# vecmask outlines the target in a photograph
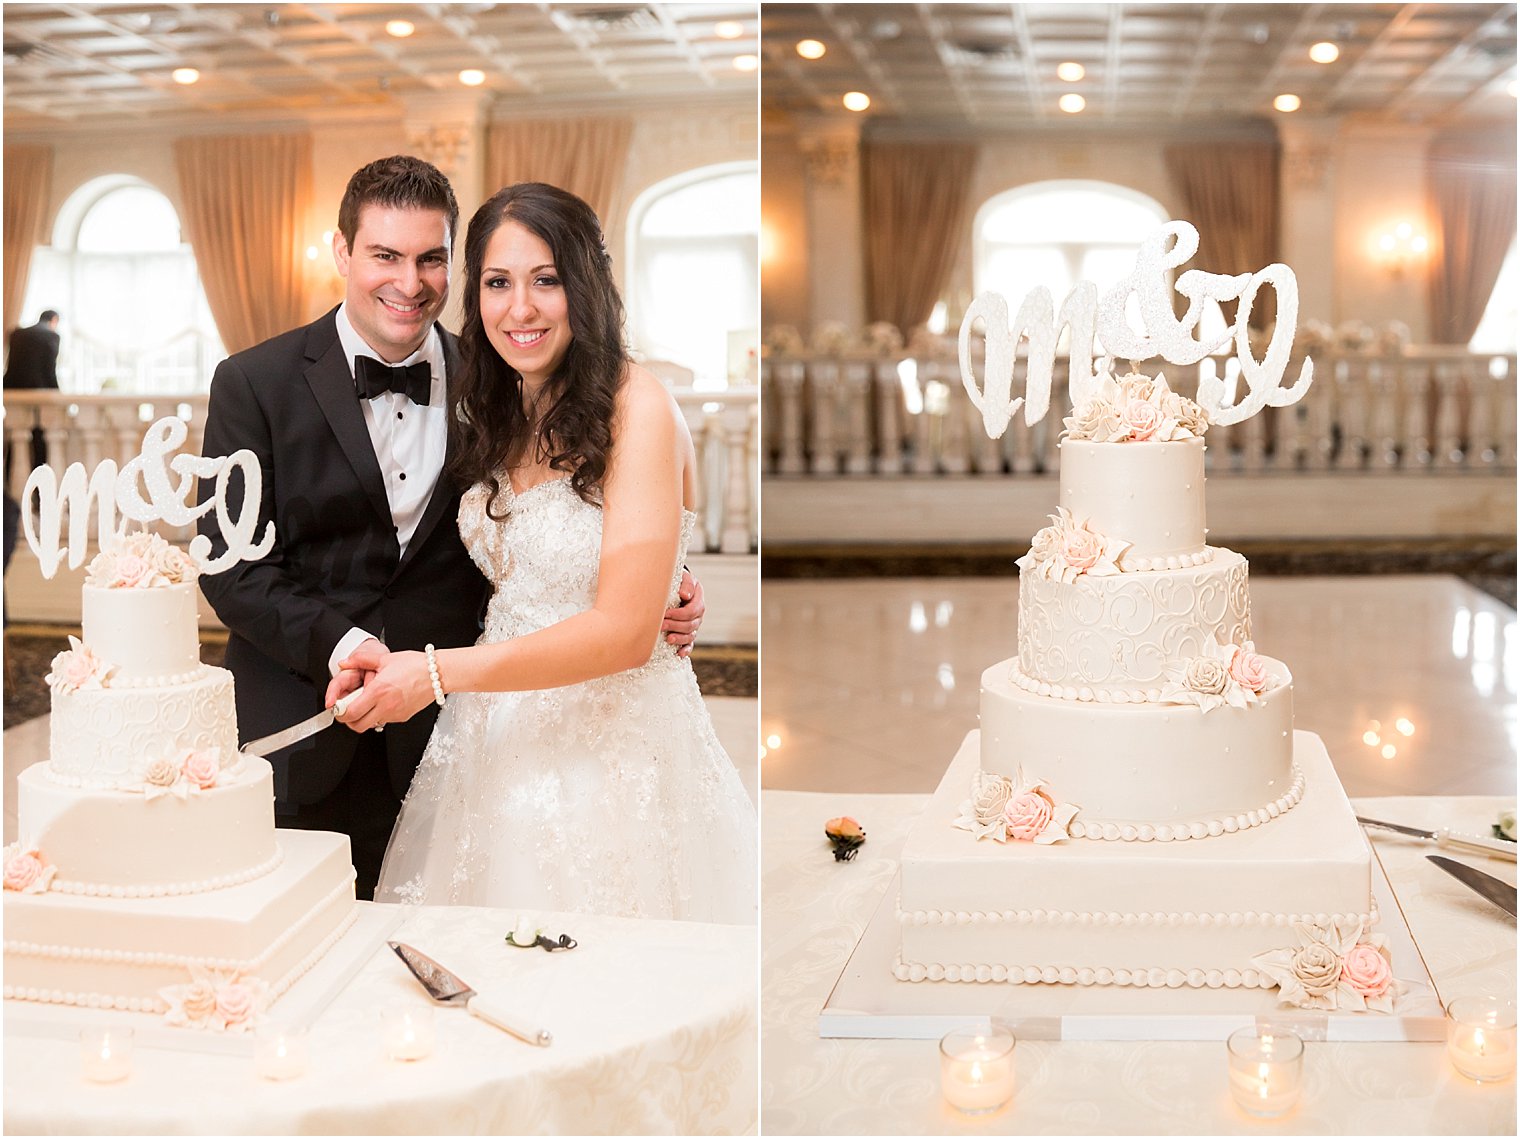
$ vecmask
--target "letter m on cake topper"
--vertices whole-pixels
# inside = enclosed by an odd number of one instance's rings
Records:
[[[245,449],[219,459],[174,453],[186,441],[187,427],[183,420],[168,416],[149,426],[140,453],[118,470],[115,460],[105,459],[88,476],[82,463],[70,464],[60,480],[50,466],[33,469],[23,490],[22,513],[24,533],[45,578],[53,578],[66,552],[70,570],[82,565],[88,545],[88,522],[93,509],[97,517],[97,542],[101,545],[117,533],[116,514],[144,524],[160,520],[172,526],[185,526],[214,509],[227,547],[220,557],[212,558],[210,539],[197,534],[187,549],[202,573],[216,574],[241,561],[265,557],[274,547],[273,523],[267,523],[261,540],[254,540],[262,494],[262,473],[255,453]],[[227,506],[227,482],[233,469],[242,472],[246,489],[238,516],[230,516]],[[197,478],[216,477],[215,492],[196,507],[188,506]],[[63,514],[68,514],[68,541],[63,543]]]

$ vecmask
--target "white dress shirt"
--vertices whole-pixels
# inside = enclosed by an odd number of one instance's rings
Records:
[[[437,484],[445,456],[447,435],[445,382],[446,370],[441,339],[435,325],[419,348],[395,367],[426,361],[431,369],[430,403],[420,407],[406,395],[389,391],[359,402],[383,478],[400,550],[403,557]],[[352,376],[356,356],[380,357],[355,330],[346,314],[346,302],[336,313],[337,332]],[[336,676],[338,663],[367,638],[383,636],[356,627],[342,638],[329,658],[329,670]]]

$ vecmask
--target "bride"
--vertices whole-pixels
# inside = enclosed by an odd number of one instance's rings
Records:
[[[594,211],[575,195],[539,182],[503,188],[475,213],[466,236],[461,384],[451,388],[449,473],[465,486],[458,523],[467,550],[494,587],[481,638],[471,647],[400,653],[369,645],[348,656],[327,694],[328,705],[366,678],[343,721],[357,732],[404,720],[435,700],[443,706],[388,846],[375,899],[587,912],[607,915],[746,923],[756,921],[756,813],[714,732],[688,661],[658,635],[694,529],[695,454],[684,418],[661,382],[629,360],[623,344],[623,309]]]

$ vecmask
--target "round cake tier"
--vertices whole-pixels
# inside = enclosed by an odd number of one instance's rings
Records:
[[[1013,776],[1021,766],[1026,777],[1044,779],[1057,802],[1077,804],[1081,823],[1212,823],[1252,812],[1279,812],[1294,802],[1292,677],[1281,662],[1268,661],[1269,671],[1282,682],[1245,709],[1226,705],[1204,712],[1192,704],[1103,704],[1044,696],[1023,687],[1017,660],[1007,660],[984,671],[980,701],[981,765],[985,771]]]
[[[1032,574],[1020,575],[1017,634],[1021,669],[1027,677],[1054,687],[1058,696],[1108,702],[1142,702],[1156,698],[1172,663],[1201,654],[1214,644],[1242,644],[1250,638],[1247,562],[1240,554],[1220,548],[1208,563],[1193,567],[1101,576],[1081,575],[1069,583],[1044,579]]]
[[[82,639],[85,646],[106,663],[116,666],[110,682],[117,687],[132,683],[168,684],[200,669],[197,608],[197,588],[192,582],[142,589],[108,589],[85,585],[82,590]]]
[[[165,758],[178,764],[189,750],[219,749],[221,763],[234,767],[238,759],[233,677],[226,669],[197,665],[188,680],[173,685],[117,687],[114,675],[108,681],[109,687],[53,693],[48,770],[55,783],[111,789],[129,783],[139,783],[148,763]]]
[[[142,792],[73,787],[56,783],[45,764],[33,764],[18,776],[18,833],[24,846],[37,849],[58,871],[51,890],[84,895],[146,897],[195,893],[238,885],[269,873],[280,863],[274,828],[272,768],[266,761],[250,756],[213,787],[188,793],[182,798],[170,792],[148,800]]]
[[[1116,443],[1066,440],[1060,444],[1059,504],[1084,521],[1096,532],[1131,543],[1126,558],[1151,559],[1197,555],[1205,546],[1204,440],[1195,438],[1171,442]]]

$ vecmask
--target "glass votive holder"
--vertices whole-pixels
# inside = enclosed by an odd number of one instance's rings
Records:
[[[265,1024],[256,1029],[254,1059],[256,1073],[261,1078],[272,1081],[280,1081],[298,1078],[306,1074],[309,1064],[308,1034],[305,1029],[277,1024]]]
[[[1235,1103],[1245,1112],[1258,1118],[1275,1118],[1292,1110],[1301,1098],[1304,1043],[1293,1031],[1282,1028],[1252,1026],[1240,1029],[1230,1035],[1227,1042],[1230,1088]]]
[[[113,1083],[126,1079],[133,1070],[133,1029],[124,1027],[90,1026],[81,1030],[79,1036],[82,1073],[85,1079],[97,1083]]]
[[[977,1115],[998,1110],[1013,1098],[1015,1089],[1014,1050],[1017,1039],[1005,1025],[990,1023],[984,1027],[953,1030],[940,1041],[940,1061],[942,1093],[949,1104],[963,1113]]]
[[[385,1053],[390,1059],[400,1061],[414,1061],[424,1059],[433,1053],[435,1043],[434,1011],[431,1006],[411,1003],[395,1003],[381,1008],[381,1041]]]
[[[1453,1066],[1463,1075],[1479,1083],[1501,1082],[1514,1076],[1516,1064],[1516,1007],[1512,999],[1493,996],[1469,995],[1452,999],[1447,1008],[1447,1054]]]

